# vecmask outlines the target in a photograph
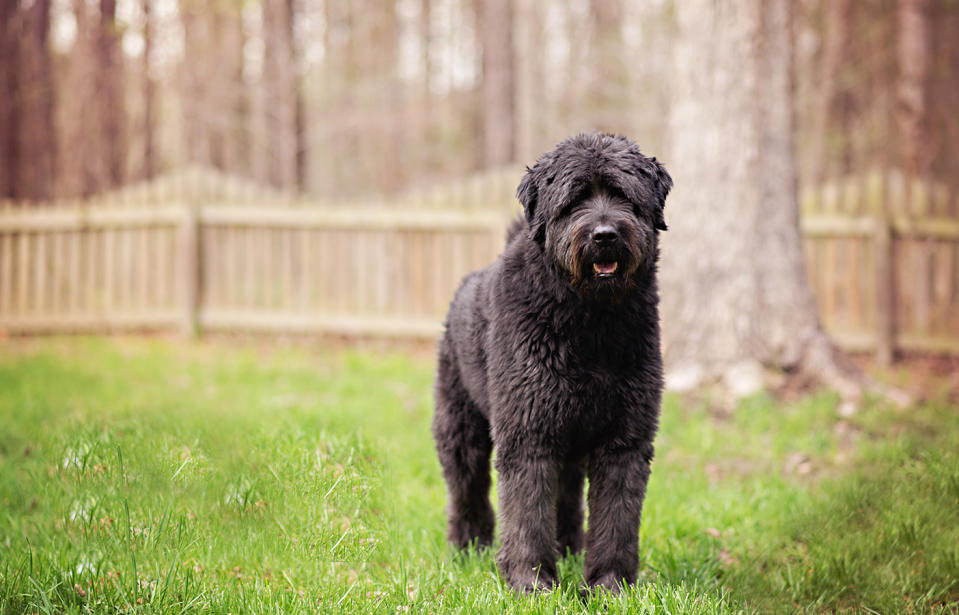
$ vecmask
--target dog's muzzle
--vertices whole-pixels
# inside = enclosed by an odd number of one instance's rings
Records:
[[[595,256],[592,263],[592,270],[594,277],[613,277],[619,269],[619,260],[616,253],[620,238],[616,228],[608,224],[599,224],[592,230],[591,237]]]

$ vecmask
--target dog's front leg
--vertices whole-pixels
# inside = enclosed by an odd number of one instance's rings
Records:
[[[512,447],[505,447],[497,452],[499,511],[501,519],[501,546],[497,559],[501,574],[512,587],[526,593],[539,589],[551,589],[556,583],[557,540],[556,535],[556,502],[558,463],[546,455],[533,455],[526,451],[521,452]]]
[[[638,536],[642,505],[650,472],[653,447],[651,443],[643,443],[636,446],[608,448],[595,451],[590,460],[588,474],[589,479],[588,502],[589,516],[586,540],[585,579],[589,587],[605,587],[615,592],[621,588],[623,583],[632,584],[636,580],[638,564]]]

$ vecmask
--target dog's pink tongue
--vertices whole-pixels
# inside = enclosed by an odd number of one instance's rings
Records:
[[[594,272],[601,274],[610,274],[615,272],[617,268],[618,263],[614,261],[610,263],[594,263]]]

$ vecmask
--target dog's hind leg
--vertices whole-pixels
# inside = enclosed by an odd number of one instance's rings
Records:
[[[557,500],[557,535],[560,554],[577,554],[582,550],[583,542],[583,521],[584,517],[583,500],[584,481],[586,470],[584,460],[566,463],[559,478],[559,490]]]
[[[492,545],[495,520],[489,497],[490,484],[490,457],[492,446],[487,419],[480,413],[462,385],[455,364],[441,353],[436,391],[436,409],[433,422],[433,433],[448,490],[448,541],[463,549],[475,541],[478,547]]]

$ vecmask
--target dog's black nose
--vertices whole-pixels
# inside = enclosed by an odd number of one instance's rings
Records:
[[[592,238],[595,243],[599,245],[608,245],[613,243],[618,239],[618,235],[614,227],[608,224],[604,224],[596,227],[593,232]]]

